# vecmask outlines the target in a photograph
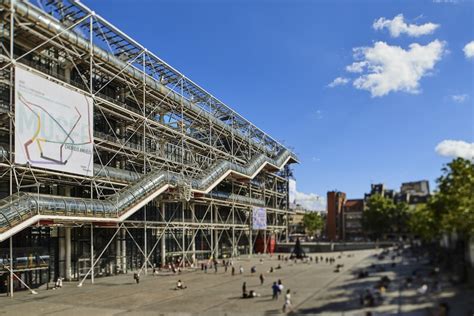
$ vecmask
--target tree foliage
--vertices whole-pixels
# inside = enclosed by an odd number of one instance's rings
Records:
[[[324,226],[324,222],[320,214],[316,212],[309,212],[305,214],[304,215],[302,221],[305,229],[310,235],[314,235],[317,231],[322,229]]]
[[[442,168],[443,174],[437,179],[438,191],[432,197],[427,204],[427,209],[430,220],[437,225],[432,225],[433,233],[436,234],[447,232],[456,232],[465,236],[472,236],[474,233],[474,166],[473,162],[462,158],[457,158]]]
[[[410,215],[408,222],[408,230],[421,238],[425,240],[431,240],[437,235],[438,227],[430,210],[425,203],[417,205],[411,210]]]
[[[406,203],[394,203],[394,201],[379,194],[374,194],[367,201],[367,207],[362,216],[362,224],[364,229],[368,234],[370,236],[374,238],[379,238],[388,234],[401,234],[407,232],[407,224],[409,217],[409,211]]]
[[[384,234],[389,232],[387,228],[390,224],[390,214],[395,206],[392,200],[386,198],[379,194],[371,195],[367,202],[367,209],[363,212],[362,221],[362,225],[364,229],[368,234],[370,236],[374,238],[380,238]]]
[[[370,236],[377,238],[390,233],[402,233],[409,232],[426,240],[431,240],[443,233],[455,232],[460,235],[466,237],[474,235],[474,165],[473,161],[457,158],[442,168],[442,175],[437,179],[438,189],[430,198],[427,203],[410,208],[404,203],[396,204],[391,200],[379,195],[372,195],[367,202],[367,208],[363,214],[362,223],[364,228]]]

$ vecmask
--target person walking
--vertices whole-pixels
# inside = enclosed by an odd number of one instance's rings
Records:
[[[290,310],[291,310],[291,298],[290,289],[288,289],[285,296],[285,301],[283,307],[283,312],[286,313]]]
[[[263,274],[260,274],[259,280],[260,278],[260,284],[263,285],[264,283],[264,278]]]
[[[283,284],[282,283],[281,279],[279,279],[277,284],[279,289],[279,294],[282,294],[282,292],[284,288]]]
[[[272,289],[273,296],[272,294],[272,300],[276,300],[278,299],[279,289],[277,282],[273,282]]]
[[[139,284],[140,281],[140,277],[138,273],[134,273],[134,276],[133,276],[136,283],[137,284]]]
[[[232,276],[236,275],[235,274],[235,268],[236,267],[232,266],[231,271]]]
[[[242,289],[242,294],[243,298],[246,298],[247,297],[247,293],[246,282],[243,282]]]

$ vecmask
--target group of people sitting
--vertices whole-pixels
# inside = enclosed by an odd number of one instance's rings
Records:
[[[261,295],[259,294],[253,290],[250,290],[248,293],[247,290],[246,282],[243,282],[242,289],[242,298],[253,298]]]

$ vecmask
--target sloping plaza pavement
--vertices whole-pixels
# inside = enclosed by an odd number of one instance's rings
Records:
[[[448,302],[452,308],[452,315],[466,315],[470,308],[474,309],[472,290],[451,288],[447,282],[441,292],[422,295],[416,292],[416,283],[410,288],[399,291],[400,281],[414,270],[422,267],[423,263],[398,257],[395,261],[395,267],[391,267],[391,258],[381,261],[375,256],[382,250],[365,250],[342,253],[320,253],[310,255],[336,258],[336,263],[331,265],[325,262],[294,263],[277,260],[277,255],[270,257],[257,255],[252,258],[242,257],[233,261],[237,272],[233,277],[229,268],[226,274],[221,264],[216,274],[212,268],[206,273],[200,270],[174,275],[166,272],[156,276],[150,274],[141,276],[140,284],[135,284],[132,273],[111,277],[97,278],[94,285],[88,280],[79,288],[77,282],[65,283],[63,289],[53,290],[38,290],[37,296],[24,292],[17,292],[13,298],[0,297],[0,314],[11,315],[116,315],[124,314],[147,315],[275,315],[282,314],[283,296],[276,301],[272,299],[271,284],[281,278],[286,290],[291,288],[293,309],[289,314],[363,315],[369,310],[375,315],[425,315],[442,300]],[[361,307],[359,301],[359,293],[374,284],[383,274],[394,280],[385,295],[385,299],[382,305],[375,308]],[[375,273],[364,279],[355,278],[354,273],[373,264],[386,267],[386,271]],[[251,299],[241,299],[243,281],[247,283],[247,291],[255,290],[261,296]],[[189,287],[184,290],[174,290],[179,278]],[[264,273],[265,280],[264,285],[260,285],[259,274]],[[344,264],[340,272],[334,272],[336,264]],[[257,272],[253,274],[249,271],[252,266],[256,266]],[[276,268],[280,264],[282,268],[269,272],[271,267]],[[239,274],[239,266],[244,267],[244,274]]]

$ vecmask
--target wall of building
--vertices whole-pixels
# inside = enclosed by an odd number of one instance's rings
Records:
[[[331,191],[327,193],[327,217],[326,226],[327,238],[332,241],[334,241],[342,238],[343,230],[342,231],[343,223],[343,206],[345,202],[346,198],[346,194],[342,192],[336,191]]]

